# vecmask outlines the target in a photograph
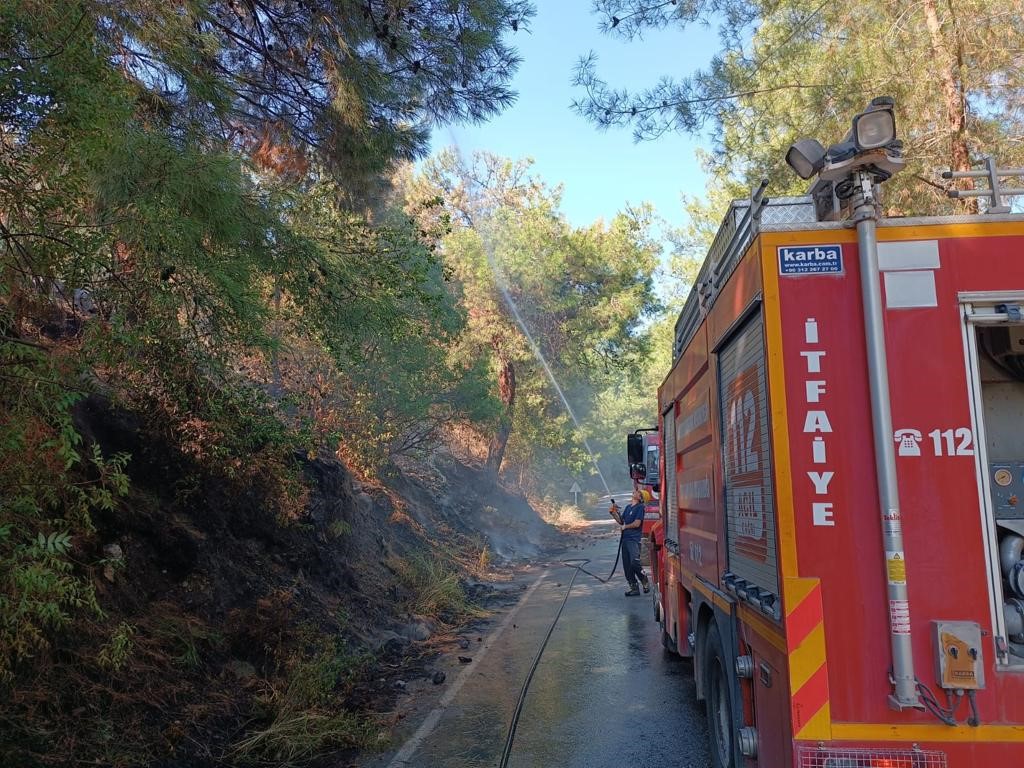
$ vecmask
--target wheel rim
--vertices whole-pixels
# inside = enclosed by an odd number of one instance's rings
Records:
[[[713,711],[713,720],[712,724],[714,745],[719,757],[719,764],[725,766],[730,765],[731,751],[731,737],[732,733],[731,720],[725,686],[727,685],[724,669],[719,658],[715,658],[712,666],[709,692]]]

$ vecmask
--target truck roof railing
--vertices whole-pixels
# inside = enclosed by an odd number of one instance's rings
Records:
[[[944,171],[941,177],[945,179],[987,179],[989,183],[989,188],[971,189],[955,189],[947,190],[947,195],[952,198],[959,199],[972,197],[977,198],[988,198],[988,204],[985,212],[990,214],[1007,213],[1011,212],[1011,206],[1004,202],[1003,198],[1024,195],[1024,188],[1008,188],[1003,186],[1000,180],[1004,178],[1024,178],[1024,169],[1001,169],[997,167],[995,158],[991,156],[985,159],[985,170],[961,171]]]
[[[817,218],[814,198],[810,195],[773,198],[763,197],[768,182],[764,180],[748,199],[736,200],[731,203],[694,283],[675,325],[673,352],[673,363],[678,360],[716,299],[720,291],[734,271],[762,225],[816,222]]]

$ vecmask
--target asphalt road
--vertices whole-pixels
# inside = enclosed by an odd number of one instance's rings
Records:
[[[532,680],[513,743],[508,768],[634,768],[659,764],[690,768],[710,767],[703,707],[695,702],[691,665],[664,652],[648,596],[624,598],[625,582],[619,570],[607,586],[583,574],[579,575]],[[448,681],[449,689],[400,751],[380,757],[378,765],[388,767],[497,768],[522,684],[562,601],[574,569],[551,562],[534,568],[529,588],[517,606],[498,620],[488,635],[465,652],[473,659]],[[566,555],[590,558],[589,570],[606,577],[616,556],[617,533],[608,522],[606,499],[588,514],[596,530],[607,533],[586,549]]]

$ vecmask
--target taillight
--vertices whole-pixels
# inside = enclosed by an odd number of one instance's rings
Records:
[[[902,756],[904,757],[871,757],[865,765],[869,768],[916,768],[914,761],[912,757]]]

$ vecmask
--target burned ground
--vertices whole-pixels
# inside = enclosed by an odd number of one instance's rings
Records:
[[[130,452],[131,494],[111,510],[94,514],[95,534],[76,544],[76,559],[95,585],[102,617],[83,611],[71,631],[56,639],[48,656],[25,663],[4,695],[0,716],[0,750],[12,766],[73,764],[179,766],[346,764],[360,751],[386,744],[394,702],[411,680],[433,678],[436,653],[454,644],[456,631],[482,619],[490,608],[515,599],[513,591],[494,586],[514,568],[514,559],[560,545],[559,532],[542,522],[525,500],[489,485],[483,472],[438,453],[428,462],[405,462],[378,484],[360,485],[334,457],[295,456],[308,493],[299,519],[282,520],[264,506],[258,487],[243,491],[218,482],[149,434],[136,417],[95,396],[77,408],[77,428],[106,452]]]

